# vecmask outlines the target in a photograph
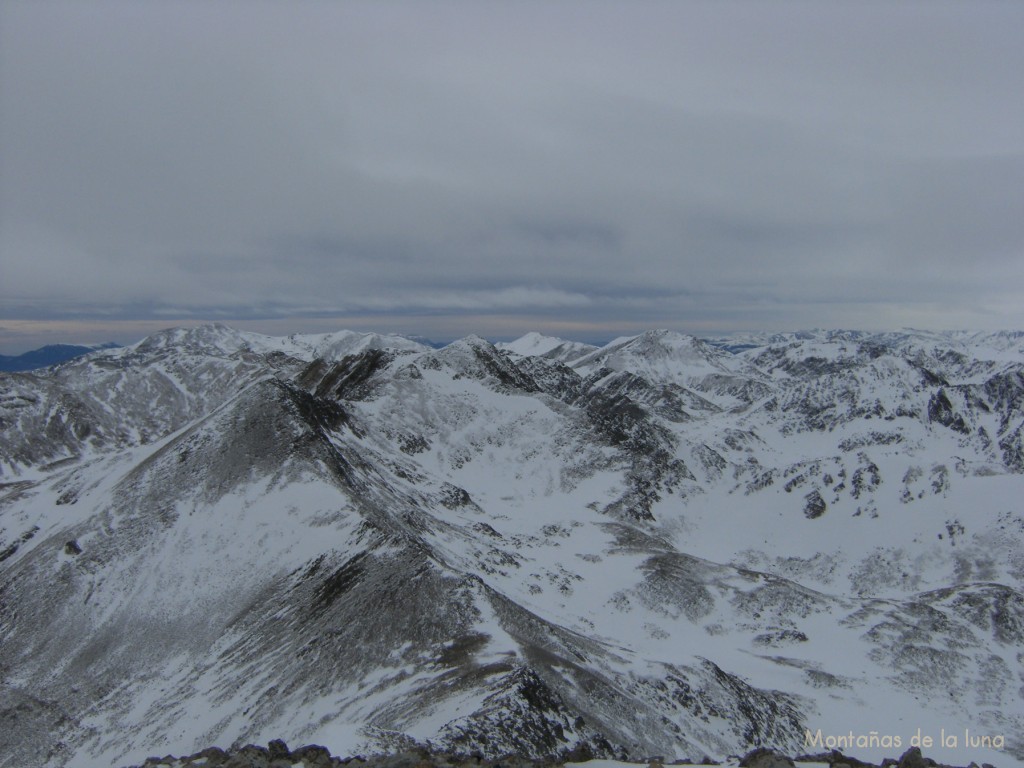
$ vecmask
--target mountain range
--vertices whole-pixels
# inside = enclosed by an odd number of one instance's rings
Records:
[[[609,759],[719,759],[765,745],[794,754],[849,734],[851,751],[872,759],[901,753],[920,732],[932,736],[943,762],[1024,765],[1024,333],[818,331],[708,339],[658,329],[596,346],[533,334],[503,345],[471,336],[437,349],[403,337],[348,332],[276,338],[211,325],[162,332],[129,347],[101,350],[39,372],[0,374],[0,766],[108,766],[141,763],[147,756],[282,739],[350,754],[424,747],[451,752],[544,757],[582,748]]]
[[[84,346],[83,345],[59,344],[49,345],[17,355],[0,355],[0,372],[11,372],[35,370],[62,363],[98,350],[115,348],[120,345],[112,342],[103,344]]]

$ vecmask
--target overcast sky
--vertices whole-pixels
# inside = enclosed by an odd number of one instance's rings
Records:
[[[1024,3],[1018,2],[488,2],[0,2],[0,352],[12,353],[56,340],[134,340],[159,327],[216,319],[271,334],[348,328],[414,333],[444,340],[474,332],[497,340],[536,330],[593,341],[662,326],[700,335],[740,329],[793,330],[812,327],[1024,329]]]

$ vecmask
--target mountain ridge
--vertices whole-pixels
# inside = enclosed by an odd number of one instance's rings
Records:
[[[0,372],[15,372],[36,370],[56,365],[81,356],[102,350],[117,348],[119,345],[114,342],[108,342],[102,344],[88,345],[66,344],[51,344],[16,355],[0,355]]]

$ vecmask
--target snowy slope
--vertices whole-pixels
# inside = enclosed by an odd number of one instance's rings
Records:
[[[572,367],[584,375],[607,370],[638,375],[653,384],[682,386],[698,392],[718,405],[729,408],[746,404],[767,394],[766,384],[767,376],[746,360],[694,337],[666,330],[646,331],[638,336],[620,338],[572,362]]]
[[[682,335],[652,331],[573,358],[548,354],[559,346],[534,336],[513,350],[470,336],[437,351],[393,337],[346,333],[273,339],[212,326],[159,336],[39,375],[0,376],[5,475],[0,490],[0,708],[0,765],[107,766],[243,742],[323,743],[338,755],[424,742],[463,753],[552,755],[584,743],[602,757],[724,758],[763,743],[792,753],[805,751],[805,732],[883,734],[959,733],[960,745],[928,753],[950,763],[1024,764],[1024,509],[1020,444],[1024,363],[1017,336],[1005,335],[812,333],[776,336],[737,355]],[[1000,748],[967,747],[963,731],[1004,737]],[[875,760],[903,750],[850,749]]]
[[[564,363],[569,363],[582,357],[596,350],[595,346],[588,344],[547,336],[535,332],[531,332],[511,342],[495,344],[496,349],[510,352],[520,356],[526,356],[539,357]]]

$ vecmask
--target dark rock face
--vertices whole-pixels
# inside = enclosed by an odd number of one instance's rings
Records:
[[[293,751],[281,740],[272,740],[266,748],[252,744],[229,750],[212,747],[191,755],[179,757],[170,756],[149,758],[137,768],[297,768],[336,768],[353,763],[360,764],[361,760],[344,760],[332,756],[326,748],[316,745],[303,746]],[[401,756],[396,756],[396,764],[401,763]]]
[[[929,758],[923,757],[920,748],[916,747],[911,747],[900,757],[897,764],[898,768],[931,768],[937,765],[935,761]]]
[[[786,756],[767,748],[759,748],[744,756],[738,764],[743,768],[794,768],[795,764],[793,760]]]
[[[970,430],[961,414],[955,412],[947,394],[944,389],[939,389],[930,399],[928,405],[928,417],[930,421],[938,423],[962,434],[969,434]]]
[[[815,490],[805,496],[804,515],[809,519],[815,519],[821,517],[825,512],[827,508],[827,504],[818,490]]]
[[[347,356],[331,366],[322,360],[315,360],[298,376],[297,383],[310,391],[319,398],[358,400],[366,398],[371,392],[374,375],[385,369],[397,356],[394,352],[381,349],[371,349],[359,354]]]

